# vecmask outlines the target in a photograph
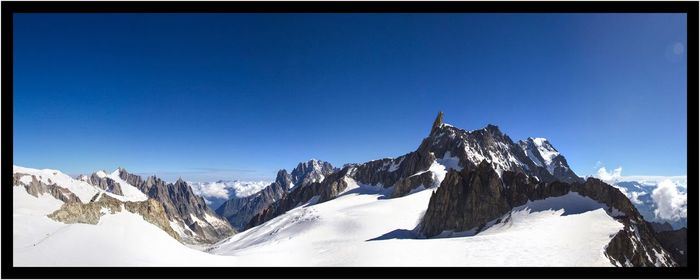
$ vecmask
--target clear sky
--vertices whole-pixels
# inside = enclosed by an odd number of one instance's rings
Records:
[[[205,14],[17,14],[14,20],[14,165],[58,169],[72,175],[122,167],[137,173],[155,173],[170,180],[181,175],[186,180],[271,179],[279,168],[291,169],[299,162],[315,157],[339,165],[401,155],[414,150],[428,133],[438,110],[445,111],[445,122],[470,130],[496,124],[515,141],[529,137],[547,137],[580,176],[594,174],[598,166],[621,167],[627,175],[685,175],[687,162],[686,15],[675,14]]]

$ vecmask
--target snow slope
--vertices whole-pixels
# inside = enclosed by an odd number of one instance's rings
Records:
[[[509,219],[473,236],[429,239],[417,239],[410,230],[415,228],[427,207],[432,190],[424,190],[403,197],[391,199],[379,199],[384,195],[372,192],[375,188],[369,187],[364,191],[354,190],[328,202],[296,208],[259,226],[233,236],[214,245],[210,250],[214,254],[235,256],[247,265],[288,266],[518,266],[611,266],[609,260],[603,255],[604,247],[622,227],[602,209],[597,209],[575,214],[565,215],[565,209],[546,210],[540,209],[544,203],[539,203],[537,213],[526,206],[512,212]]]
[[[140,216],[127,211],[103,216],[97,225],[81,224],[64,224],[50,219],[45,215],[59,208],[62,202],[49,195],[43,195],[38,198],[31,196],[22,187],[13,187],[13,253],[15,266],[209,266],[236,265],[236,258],[216,256],[187,247],[175,240],[162,230],[146,221]]]
[[[67,189],[76,195],[82,202],[87,203],[96,194],[102,190],[93,186],[86,182],[79,180],[77,180],[57,170],[47,169],[36,169],[17,166],[13,164],[13,173],[19,173],[33,175],[40,181],[48,185],[54,184]],[[24,177],[19,180],[23,181]]]
[[[122,200],[129,201],[144,201],[148,199],[148,196],[142,192],[137,188],[124,180],[119,176],[120,171],[118,169],[105,176],[113,180],[119,184],[122,190],[123,196],[121,196]],[[119,198],[119,196],[112,196]]]
[[[125,211],[103,216],[97,225],[60,223],[45,217],[63,204],[48,194],[33,198],[21,187],[13,187],[13,252],[16,266],[284,266],[611,266],[610,262],[603,254],[606,244],[623,226],[609,216],[601,206],[573,193],[562,197],[530,202],[510,213],[507,218],[477,234],[470,232],[453,234],[448,238],[420,239],[412,231],[419,223],[427,207],[433,188],[419,190],[403,197],[387,199],[389,190],[379,186],[366,186],[347,179],[348,187],[338,198],[319,204],[310,204],[296,208],[263,224],[233,236],[205,249],[208,253],[185,246],[139,216]],[[68,181],[70,190],[85,191],[80,180],[65,179],[59,172],[51,170],[31,171],[55,182]],[[431,172],[441,180],[447,168],[456,167],[449,156],[435,162],[426,172]]]

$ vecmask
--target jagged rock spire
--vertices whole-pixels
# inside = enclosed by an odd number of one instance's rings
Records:
[[[441,111],[439,111],[437,116],[434,122],[431,130],[431,134],[433,134],[443,123],[443,112]]]

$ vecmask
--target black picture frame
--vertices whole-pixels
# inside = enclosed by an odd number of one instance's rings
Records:
[[[39,1],[35,2],[5,1],[1,3],[2,17],[2,187],[1,202],[2,240],[1,277],[6,278],[242,278],[461,278],[680,278],[698,278],[698,150],[698,2],[673,2],[667,1],[645,2],[601,2],[595,1],[573,2],[533,2],[519,1],[497,2],[434,2],[424,1],[410,2],[302,1],[298,2],[278,1],[253,2],[249,1],[235,2],[192,1],[162,2],[151,1],[127,2],[100,1],[88,2]],[[688,105],[688,207],[688,267],[660,268],[539,267],[317,267],[78,267],[13,267],[12,226],[12,204],[11,187],[13,152],[13,16],[17,13],[106,13],[295,13],[299,12],[324,13],[548,13],[687,13]]]

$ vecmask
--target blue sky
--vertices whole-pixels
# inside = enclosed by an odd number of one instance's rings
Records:
[[[179,176],[189,180],[248,179],[272,178],[279,168],[293,169],[296,163],[313,157],[338,165],[400,155],[414,150],[428,133],[437,111],[445,111],[445,122],[470,130],[494,123],[514,140],[530,137],[547,137],[579,175],[594,174],[599,166],[622,167],[626,175],[685,175],[687,161],[686,16],[678,14],[204,14],[16,14],[14,21],[14,164],[37,168],[53,168],[72,174],[114,169],[120,165],[135,173],[154,173],[171,180]]]

